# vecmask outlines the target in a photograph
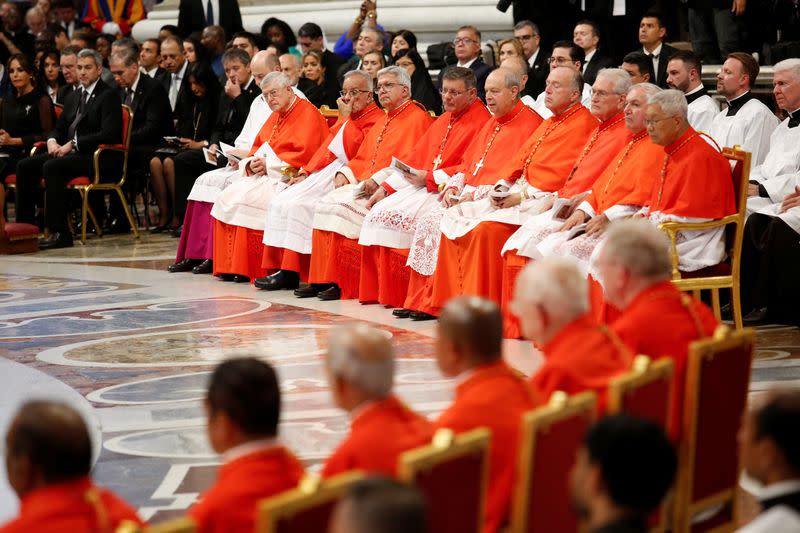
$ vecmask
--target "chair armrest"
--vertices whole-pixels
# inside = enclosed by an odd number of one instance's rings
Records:
[[[102,151],[103,150],[108,150],[127,151],[127,147],[123,144],[102,144],[98,146],[98,150]]]
[[[47,142],[43,141],[40,141],[33,144],[29,155],[32,157],[36,154],[37,150],[48,147],[47,146]]]
[[[103,152],[110,151],[120,152],[125,155],[125,159],[127,162],[128,148],[123,144],[101,144],[95,151],[93,156],[95,173],[94,180],[94,185],[100,184],[100,157]]]
[[[658,228],[666,233],[670,241],[670,250],[672,266],[672,279],[677,280],[681,279],[681,274],[679,268],[679,255],[677,251],[677,234],[681,231],[693,231],[713,229],[726,226],[733,223],[739,223],[740,219],[739,213],[718,219],[704,222],[686,222],[670,221],[659,224]]]

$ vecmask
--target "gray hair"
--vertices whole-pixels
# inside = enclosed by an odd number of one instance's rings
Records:
[[[605,258],[624,267],[636,277],[653,282],[670,279],[672,268],[669,240],[665,234],[651,223],[643,219],[627,219],[613,222],[609,228],[603,246],[603,254]]]
[[[569,82],[570,84],[570,89],[575,91],[582,92],[584,83],[583,77],[580,71],[572,68],[563,66],[560,66],[555,69],[551,70],[551,74],[561,69],[567,70],[570,74]]]
[[[505,88],[517,87],[521,92],[521,78],[518,73],[511,69],[507,67],[501,67],[495,70],[501,71],[499,72],[503,74],[503,81]]]
[[[90,57],[94,60],[96,66],[102,67],[103,63],[103,59],[100,53],[95,50],[91,49],[82,49],[77,55],[78,59]]]
[[[370,31],[376,33],[378,43],[383,47],[385,43],[386,33],[378,28],[369,27],[365,24],[359,31],[359,35],[365,31]]]
[[[361,70],[353,70],[344,74],[344,81],[352,77],[364,79],[368,90],[371,92],[374,90],[374,85],[373,80],[370,74],[365,71]]]
[[[109,58],[109,64],[117,62],[121,62],[125,67],[129,67],[135,64],[139,65],[138,64],[138,54],[136,51],[126,47],[113,51]]]
[[[411,81],[410,77],[408,73],[404,68],[396,66],[390,66],[382,69],[378,72],[378,78],[379,78],[385,75],[393,75],[398,83],[407,87],[410,93],[411,89]]]
[[[617,95],[626,95],[631,87],[632,84],[630,76],[626,71],[620,68],[605,68],[598,71],[597,78],[601,77],[610,81],[613,85],[613,92]]]
[[[800,58],[790,58],[781,61],[775,64],[773,68],[775,73],[780,72],[788,72],[792,77],[795,81],[800,81]]]
[[[329,334],[327,355],[328,369],[333,376],[341,378],[354,387],[373,398],[383,398],[391,394],[394,374],[394,355],[392,345],[385,333],[364,324],[349,325],[334,328]]]
[[[524,29],[526,27],[530,27],[535,35],[539,35],[540,33],[538,25],[533,22],[529,20],[523,20],[514,25],[513,31]]]
[[[642,82],[640,83],[634,84],[629,88],[628,93],[629,94],[635,90],[640,90],[644,92],[645,96],[649,98],[649,97],[662,91],[662,88],[654,84],[647,82]]]
[[[520,300],[541,306],[551,315],[563,321],[569,321],[587,312],[589,308],[588,284],[585,276],[575,261],[565,257],[550,256],[527,265],[520,274],[517,283],[516,293]]]
[[[273,71],[266,75],[262,81],[260,87],[262,90],[271,85],[273,85],[279,88],[283,88],[292,87],[292,80],[285,74],[283,72]]]
[[[675,89],[667,89],[649,96],[648,101],[648,105],[659,105],[664,113],[669,116],[679,116],[686,120],[688,115],[688,104],[683,92]]]

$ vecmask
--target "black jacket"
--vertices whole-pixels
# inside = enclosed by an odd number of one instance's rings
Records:
[[[76,87],[70,84],[66,84],[58,88],[56,102],[57,103],[63,106],[68,96],[74,92]]]
[[[523,94],[536,98],[540,93],[544,91],[547,77],[549,73],[549,66],[548,61],[549,53],[540,48],[533,65],[528,71],[528,80]]]
[[[83,114],[76,128],[77,146],[78,153],[85,154],[92,154],[100,144],[119,144],[122,140],[122,128],[121,101],[117,92],[106,85],[102,80],[98,79],[97,84],[90,96]],[[73,91],[65,100],[63,112],[57,121],[54,130],[50,133],[49,138],[55,138],[59,144],[64,144],[69,141],[68,134],[69,127],[76,117],[80,103],[82,91]]]
[[[221,142],[232,145],[242,129],[249,113],[251,105],[255,98],[261,94],[261,90],[251,76],[248,86],[242,90],[241,94],[234,99],[228,96],[223,90],[220,95],[216,122],[208,143],[217,145]]]
[[[161,144],[162,138],[173,134],[174,128],[168,96],[162,85],[157,81],[144,74],[140,74],[132,102],[133,124],[131,135],[131,145],[146,146],[157,146]],[[121,101],[125,102],[125,89],[118,89]]]
[[[662,43],[662,47],[659,56],[658,68],[656,74],[656,80],[650,80],[663,89],[668,89],[667,80],[667,68],[670,57],[679,50],[664,43]]]
[[[193,32],[198,31],[202,31],[206,26],[206,2],[203,0],[180,0],[179,8],[178,25],[180,35],[184,38]],[[234,34],[243,30],[241,15],[238,2],[237,0],[219,0],[219,16],[215,14],[215,18],[218,24],[224,28],[227,41],[231,39]]]
[[[588,63],[583,74],[584,82],[592,86],[600,69],[609,68],[614,67],[614,62],[612,58],[603,54],[601,50],[597,50]]]
[[[183,107],[190,106],[193,99],[193,95],[190,84],[188,80],[189,66],[187,65],[179,90],[175,108],[172,113],[173,117],[177,119]],[[160,82],[168,97],[168,104],[169,102],[169,91],[172,78],[170,72],[165,70],[161,76],[155,79]]]

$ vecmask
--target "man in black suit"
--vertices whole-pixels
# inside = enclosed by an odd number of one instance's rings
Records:
[[[655,12],[648,12],[642,18],[639,27],[639,41],[642,46],[642,50],[651,60],[653,64],[653,71],[656,77],[651,82],[665,89],[669,88],[667,82],[667,66],[669,58],[678,50],[663,42],[667,32],[663,17],[659,14]]]
[[[183,103],[191,98],[191,92],[190,85],[186,77],[188,65],[184,54],[183,43],[178,37],[170,36],[164,39],[161,44],[161,49],[162,63],[165,71],[158,80],[162,85],[167,93],[170,104],[172,110],[173,118],[177,118],[178,114],[178,110],[182,108]]]
[[[244,50],[233,48],[224,53],[222,60],[227,80],[219,102],[217,119],[209,141],[209,151],[219,151],[220,143],[234,145],[236,139],[243,127],[255,98],[261,95],[261,89],[251,76],[250,57]],[[202,149],[181,151],[174,159],[176,180],[174,209],[178,219],[182,220],[186,210],[187,198],[193,184],[199,175],[215,168],[207,163]],[[224,167],[228,161],[223,157],[217,157],[217,167]]]
[[[534,23],[528,20],[524,20],[517,23],[514,28],[514,36],[521,44],[529,69],[527,74],[528,80],[525,86],[524,94],[530,96],[535,99],[540,93],[544,91],[546,79],[549,72],[548,53],[540,47],[541,40],[538,26]]]
[[[161,55],[161,42],[157,39],[153,38],[145,40],[142,44],[139,54],[139,65],[144,73],[151,78],[158,79],[165,71],[160,65],[162,60]]]
[[[122,140],[121,102],[118,94],[101,80],[102,58],[95,50],[82,50],[78,55],[78,73],[81,89],[73,92],[66,100],[63,112],[49,136],[47,143],[47,154],[39,155],[22,160],[17,166],[17,220],[32,223],[35,219],[35,199],[39,181],[43,176],[46,184],[45,203],[46,207],[45,216],[46,224],[50,231],[50,236],[39,243],[42,249],[67,247],[72,246],[72,238],[67,225],[67,183],[72,179],[83,176],[94,178],[93,154],[100,144],[119,144]],[[121,169],[121,158],[115,153],[107,153],[101,160],[101,178],[111,180],[118,179]]]
[[[310,50],[316,50],[322,52],[322,65],[325,67],[326,77],[330,77],[335,75],[346,60],[340,56],[326,49],[325,46],[323,34],[320,26],[312,22],[304,23],[298,30],[297,35],[298,44],[304,54]]]
[[[78,46],[70,45],[61,50],[60,63],[61,71],[66,83],[58,89],[56,103],[64,105],[68,96],[74,92],[79,86],[77,71],[77,57],[80,50]]]
[[[480,56],[481,52],[481,32],[473,26],[462,26],[458,30],[453,42],[455,47],[455,53],[457,60],[457,66],[471,69],[475,74],[477,81],[477,92],[480,99],[485,101],[485,85],[486,79],[493,69],[493,68],[483,62]],[[438,81],[438,89],[441,90],[442,78],[440,77]]]
[[[573,34],[573,42],[584,50],[585,57],[582,69],[582,73],[585,83],[593,86],[597,73],[600,69],[614,67],[614,62],[612,58],[605,55],[601,49],[599,49],[600,39],[599,27],[592,21],[586,19],[578,22],[575,27]]]
[[[180,36],[184,38],[196,31],[202,31],[206,26],[219,25],[224,29],[226,35],[232,35],[243,30],[241,15],[238,0],[181,0],[179,6],[178,26]]]
[[[71,40],[76,30],[87,27],[87,24],[80,20],[77,14],[73,0],[58,0],[52,4],[52,5],[56,18],[56,23],[63,27],[68,36]]]

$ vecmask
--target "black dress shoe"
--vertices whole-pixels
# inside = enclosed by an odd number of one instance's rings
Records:
[[[233,281],[236,283],[248,283],[250,282],[250,278],[246,276],[236,274],[238,275],[234,275]]]
[[[47,238],[40,239],[39,244],[39,249],[43,250],[73,247],[73,240],[71,235],[67,232],[55,232],[50,234]]]
[[[437,318],[436,316],[426,313],[418,311],[410,311],[409,318],[414,321],[423,321],[436,320]]]
[[[231,282],[235,281],[236,275],[232,274],[219,274],[218,276],[221,281],[230,282]]]
[[[149,232],[153,234],[163,233],[164,232],[172,229],[169,225],[165,224],[164,225],[160,225],[150,229]]]
[[[213,272],[213,261],[210,259],[206,259],[192,268],[192,274],[209,274]]]
[[[180,238],[183,229],[183,225],[178,226],[170,228],[170,232],[169,230],[170,235],[174,238]]]
[[[761,325],[769,323],[768,316],[768,309],[764,307],[753,310],[743,317],[743,325],[748,326],[754,326]]]
[[[269,291],[273,291],[285,289],[298,289],[299,285],[299,275],[297,272],[281,270],[272,275],[255,279],[254,284],[257,288]]]
[[[399,308],[392,311],[392,315],[398,318],[407,318],[411,315],[411,310],[403,308]]]
[[[300,298],[306,298],[318,296],[319,293],[331,287],[331,284],[309,284],[294,290],[294,296]]]
[[[341,290],[338,285],[334,285],[329,288],[321,292],[317,295],[320,300],[327,301],[332,301],[341,299]]]
[[[105,234],[124,234],[129,233],[131,229],[130,224],[127,219],[116,218],[112,220],[107,224],[107,228],[103,230]]]
[[[197,266],[200,262],[199,260],[191,259],[186,258],[169,266],[167,269],[170,273],[186,272],[190,271]]]

